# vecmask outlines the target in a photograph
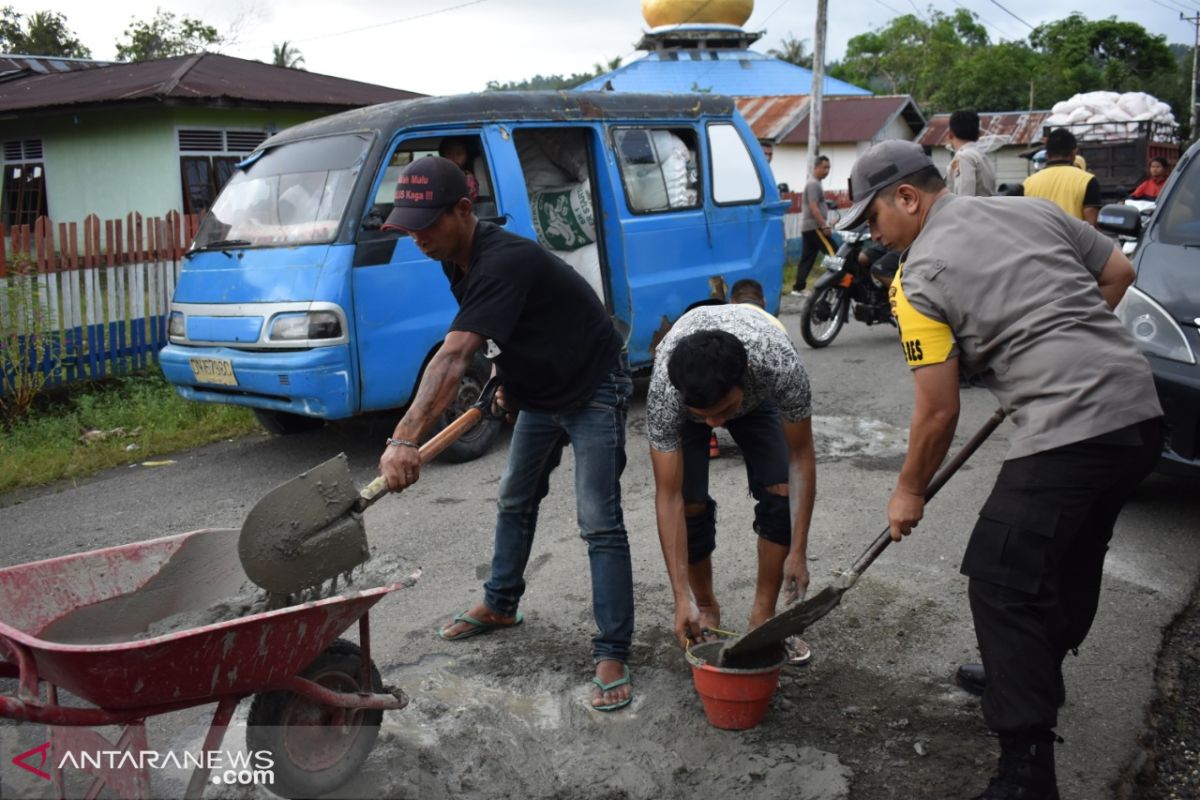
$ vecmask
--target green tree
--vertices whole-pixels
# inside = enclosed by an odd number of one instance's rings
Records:
[[[304,57],[298,49],[292,46],[288,40],[284,40],[283,42],[277,45],[273,45],[273,60],[272,62],[274,66],[297,69],[303,69],[300,65],[304,63]]]
[[[790,33],[781,42],[779,48],[772,48],[768,50],[768,55],[774,58],[799,66],[810,69],[813,65],[813,54],[808,51],[807,39],[798,39]]]
[[[194,18],[183,16],[176,19],[176,15],[158,8],[152,21],[133,20],[124,32],[125,40],[117,42],[117,59],[121,61],[143,61],[200,52],[211,46],[218,46],[223,40],[216,28]]]
[[[972,12],[960,8],[951,15],[931,8],[924,19],[910,13],[893,19],[883,28],[850,38],[845,59],[829,66],[831,76],[880,92],[892,94],[911,94],[921,105],[928,105],[956,65],[989,46],[988,33]]]
[[[944,112],[965,108],[987,111],[1027,110],[1037,106],[1036,95],[1031,102],[1031,87],[1039,73],[1039,57],[1025,42],[1001,42],[990,47],[978,49],[973,55],[954,64],[930,96],[928,104],[931,111]]]
[[[11,6],[5,6],[0,11],[0,52],[6,52],[49,56],[89,58],[92,52],[67,27],[65,14],[49,11],[40,11],[26,17],[18,12]]]
[[[1040,77],[1037,88],[1042,104],[1051,104],[1077,93],[1102,89],[1114,91],[1146,91],[1154,94],[1176,72],[1176,64],[1164,36],[1151,34],[1137,23],[1120,21],[1115,17],[1092,21],[1077,12],[1064,19],[1038,26],[1029,36],[1030,44],[1042,56]]]

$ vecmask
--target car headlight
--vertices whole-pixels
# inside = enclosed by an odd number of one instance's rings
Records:
[[[268,338],[273,341],[284,341],[334,339],[342,337],[342,328],[339,316],[333,311],[314,311],[305,313],[281,315],[275,318],[271,325]]]
[[[168,334],[169,338],[185,338],[186,334],[186,322],[184,314],[178,311],[172,311],[169,316],[168,329]]]
[[[1132,334],[1138,346],[1145,352],[1188,364],[1196,364],[1196,359],[1181,328],[1161,306],[1148,295],[1131,286],[1115,310],[1118,317]]]

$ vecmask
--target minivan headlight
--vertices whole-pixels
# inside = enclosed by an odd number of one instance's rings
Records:
[[[168,329],[168,337],[181,339],[185,338],[186,332],[186,322],[184,314],[178,311],[172,311],[169,316]]]
[[[281,315],[275,318],[271,325],[268,337],[271,341],[286,341],[336,339],[342,337],[342,327],[340,318],[334,311],[314,311],[305,313]]]
[[[1148,295],[1131,286],[1114,311],[1133,336],[1140,349],[1151,354],[1192,365],[1196,364],[1196,359],[1182,329],[1161,306]]]

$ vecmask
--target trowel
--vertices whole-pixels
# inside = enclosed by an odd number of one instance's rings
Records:
[[[739,659],[757,651],[777,646],[789,637],[801,634],[806,628],[829,613],[839,604],[842,597],[891,542],[890,527],[886,527],[848,570],[838,575],[834,582],[810,598],[780,613],[738,638],[727,640],[723,645],[717,659],[718,666],[736,666]],[[953,474],[963,465],[1001,423],[1007,414],[998,408],[985,423],[935,475],[928,485],[925,495],[926,502],[932,499]]]
[[[257,502],[243,523],[238,544],[239,557],[246,575],[257,585],[275,595],[295,594],[321,586],[368,560],[370,553],[361,514],[388,491],[385,479],[380,475],[359,493],[353,481],[345,454],[340,454],[275,488]],[[483,388],[477,401],[455,420],[419,448],[421,463],[426,465],[491,412],[499,379],[492,377]]]

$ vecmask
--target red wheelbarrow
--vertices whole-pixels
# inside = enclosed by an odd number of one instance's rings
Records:
[[[252,694],[246,738],[251,753],[269,752],[273,761],[273,791],[286,797],[322,795],[352,778],[374,745],[384,710],[405,708],[408,699],[399,689],[385,689],[370,656],[368,610],[386,594],[406,585],[397,583],[137,640],[156,622],[184,612],[203,610],[244,590],[246,578],[237,557],[238,530],[209,529],[0,569],[0,676],[19,680],[16,696],[0,695],[0,717],[47,724],[50,735],[38,773],[53,780],[61,798],[66,793],[61,754],[80,751],[147,751],[145,718],[215,702],[217,706],[202,747],[205,754],[217,752],[239,701]],[[83,770],[94,777],[89,798],[105,787],[121,797],[151,797],[150,778],[144,759],[120,759],[117,767],[88,763]],[[186,796],[199,799],[210,777],[210,757],[193,769]],[[83,727],[124,725],[116,745]],[[359,644],[336,638],[357,620]],[[92,705],[59,704],[60,689]]]

